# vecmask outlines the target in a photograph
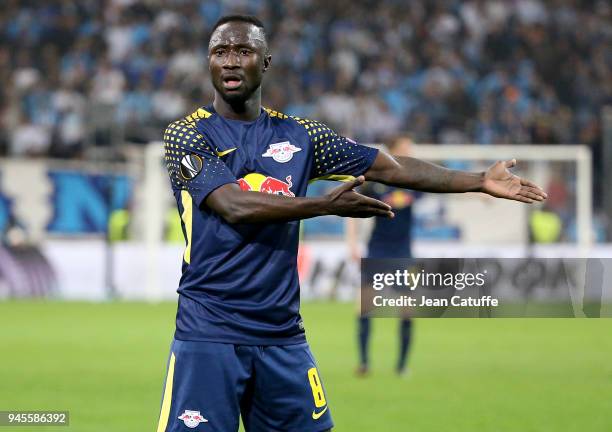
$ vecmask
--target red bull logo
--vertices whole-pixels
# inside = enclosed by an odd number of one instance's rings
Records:
[[[291,160],[295,152],[301,151],[302,149],[292,144],[288,141],[278,143],[272,144],[271,143],[265,153],[262,154],[262,157],[271,157],[277,162],[281,163],[285,163]]]
[[[251,187],[244,178],[240,178],[238,181],[238,183],[240,187],[243,191],[251,191],[252,189]]]
[[[201,415],[199,411],[189,410],[185,410],[183,414],[177,418],[183,420],[184,424],[189,428],[195,428],[201,423],[205,423],[209,421]]]
[[[240,179],[239,178],[238,183],[241,189],[247,191],[256,191],[264,193],[294,197],[296,196],[291,190],[292,184],[291,175],[287,176],[284,181],[273,177],[257,173],[251,173]]]

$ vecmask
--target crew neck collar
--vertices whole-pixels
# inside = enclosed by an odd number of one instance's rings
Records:
[[[263,106],[261,107],[260,108],[260,113],[258,117],[256,119],[252,120],[245,120],[233,119],[225,117],[218,113],[215,109],[213,104],[211,103],[210,105],[205,107],[206,110],[229,122],[235,122],[241,124],[251,124],[256,122],[262,119],[267,113]]]

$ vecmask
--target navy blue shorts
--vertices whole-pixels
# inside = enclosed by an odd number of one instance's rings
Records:
[[[165,384],[161,411],[157,432],[200,431],[205,432],[238,432],[240,414],[247,432],[316,432],[331,429],[333,425],[326,398],[316,365],[307,343],[278,346],[251,346],[209,342],[173,340]]]

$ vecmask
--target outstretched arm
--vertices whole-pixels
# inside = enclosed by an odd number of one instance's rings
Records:
[[[222,186],[210,193],[205,201],[206,205],[224,218],[228,223],[269,223],[305,219],[323,215],[335,215],[361,218],[374,216],[393,217],[392,208],[383,202],[357,193],[353,189],[363,183],[365,177],[361,176],[356,179],[338,186],[324,196],[315,198],[299,197],[289,197],[241,190],[237,184],[229,183]]]
[[[498,161],[484,172],[474,173],[448,169],[416,158],[392,156],[380,151],[375,161],[365,175],[366,181],[374,181],[394,186],[428,192],[445,193],[483,192],[492,196],[529,203],[537,201],[543,201],[546,197],[546,193],[536,185],[511,173],[509,169],[516,165],[516,160],[504,161]]]

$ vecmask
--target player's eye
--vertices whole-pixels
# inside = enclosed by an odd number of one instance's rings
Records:
[[[246,49],[242,49],[240,52],[241,55],[246,56],[250,55],[250,51]]]
[[[221,56],[225,55],[225,50],[220,49],[216,51],[215,50],[215,55],[218,57],[223,57]]]

